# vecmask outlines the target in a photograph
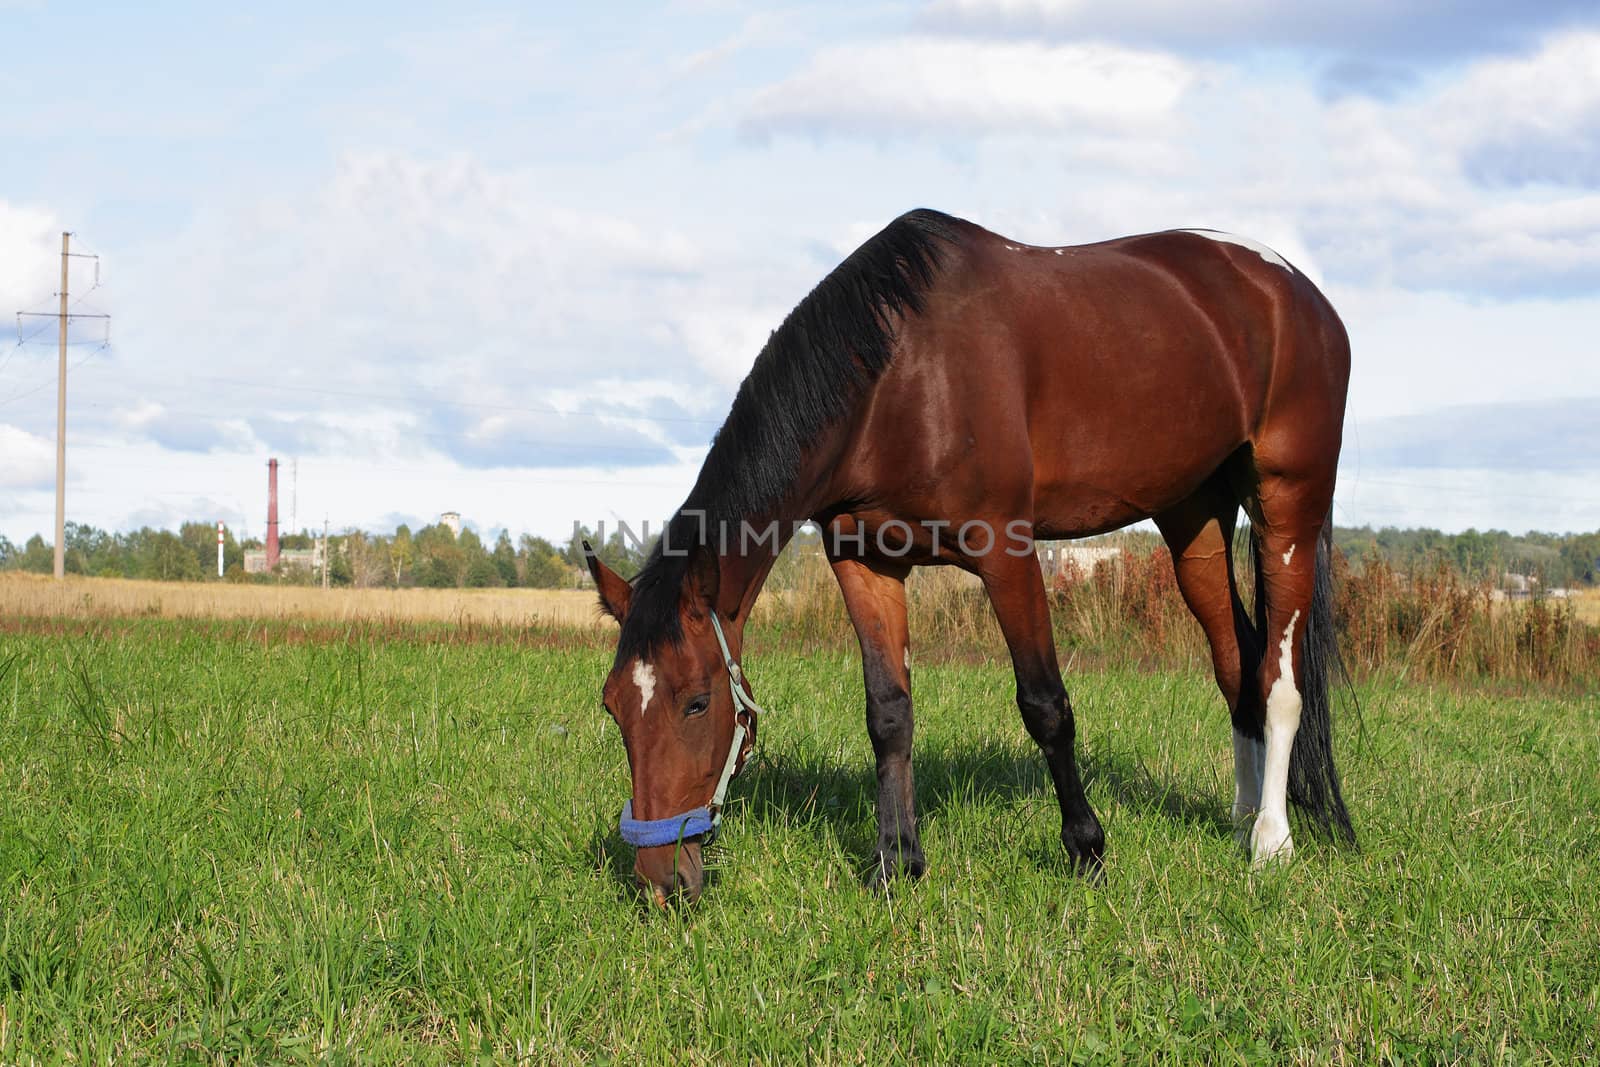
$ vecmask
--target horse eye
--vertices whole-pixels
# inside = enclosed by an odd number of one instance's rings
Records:
[[[708,694],[703,694],[689,701],[683,709],[683,714],[686,718],[698,716],[704,714],[709,708],[710,699]]]

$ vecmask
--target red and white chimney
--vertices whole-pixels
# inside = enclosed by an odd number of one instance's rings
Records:
[[[278,519],[278,471],[279,461],[275,458],[271,458],[268,463],[269,473],[269,492],[266,548],[266,566],[269,571],[277,567],[280,555]]]
[[[217,524],[217,576],[220,578],[224,576],[224,522],[220,519]]]

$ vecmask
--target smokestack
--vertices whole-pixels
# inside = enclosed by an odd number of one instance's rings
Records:
[[[278,460],[273,458],[268,461],[269,473],[269,492],[266,549],[266,564],[269,571],[275,569],[278,564],[280,554],[278,520]]]
[[[224,577],[224,522],[220,519],[217,524],[217,574],[219,578]]]

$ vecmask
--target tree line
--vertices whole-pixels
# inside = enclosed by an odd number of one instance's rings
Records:
[[[1530,533],[1515,536],[1505,531],[1469,529],[1454,535],[1427,528],[1405,529],[1386,527],[1377,530],[1364,526],[1351,528],[1335,527],[1334,544],[1355,564],[1376,553],[1399,572],[1415,572],[1444,565],[1452,567],[1470,582],[1496,582],[1507,573],[1536,578],[1546,588],[1600,585],[1600,531],[1571,534]]]
[[[567,543],[559,546],[544,538],[524,533],[514,541],[509,530],[501,530],[490,545],[470,527],[458,533],[440,522],[413,531],[404,523],[387,535],[354,530],[328,536],[328,583],[342,587],[435,588],[571,588],[582,584],[587,574],[580,541],[588,538],[608,564],[628,575],[641,566],[653,541],[642,542],[619,529],[603,540],[587,528],[579,528]],[[148,527],[119,533],[70,522],[65,527],[65,571],[74,575],[172,581],[217,580],[216,526],[210,523],[186,521],[176,532]],[[264,548],[260,539],[239,540],[225,529],[223,547],[224,581],[309,584],[321,582],[321,572],[284,562],[271,574],[246,574],[244,552]],[[0,534],[0,570],[53,573],[53,544],[37,533],[19,546]],[[319,538],[307,531],[280,536],[281,549],[312,549]]]
[[[618,528],[603,539],[587,528],[579,528],[568,542],[559,546],[544,538],[501,530],[490,545],[469,527],[458,535],[442,523],[411,530],[406,524],[386,535],[354,530],[329,537],[329,584],[359,587],[497,587],[562,588],[582,585],[586,574],[580,541],[587,538],[609,566],[627,576],[638,570],[653,544]],[[1505,572],[1535,577],[1545,588],[1600,585],[1600,533],[1513,535],[1499,529],[1448,534],[1432,529],[1363,528],[1336,527],[1335,542],[1354,565],[1376,554],[1403,573],[1449,565],[1470,581],[1497,581]],[[176,532],[148,527],[120,534],[67,522],[65,568],[70,574],[178,581],[216,580],[216,530],[214,524],[187,521]],[[257,538],[241,542],[225,530],[224,569],[227,580],[304,583],[322,580],[306,568],[282,565],[274,575],[246,575],[243,566],[244,551],[263,547]],[[0,569],[52,573],[53,545],[36,534],[19,547],[0,535]],[[284,549],[311,549],[316,539],[308,531],[284,535],[279,542]]]

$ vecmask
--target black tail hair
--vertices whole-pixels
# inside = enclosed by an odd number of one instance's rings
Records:
[[[1340,656],[1334,622],[1332,577],[1333,525],[1331,510],[1317,543],[1313,595],[1302,647],[1301,716],[1291,753],[1288,784],[1288,798],[1322,832],[1353,847],[1357,843],[1342,793],[1333,753],[1332,683],[1337,680],[1349,687],[1349,679]],[[1258,592],[1258,615],[1263,599]],[[1260,555],[1252,539],[1252,550]]]

